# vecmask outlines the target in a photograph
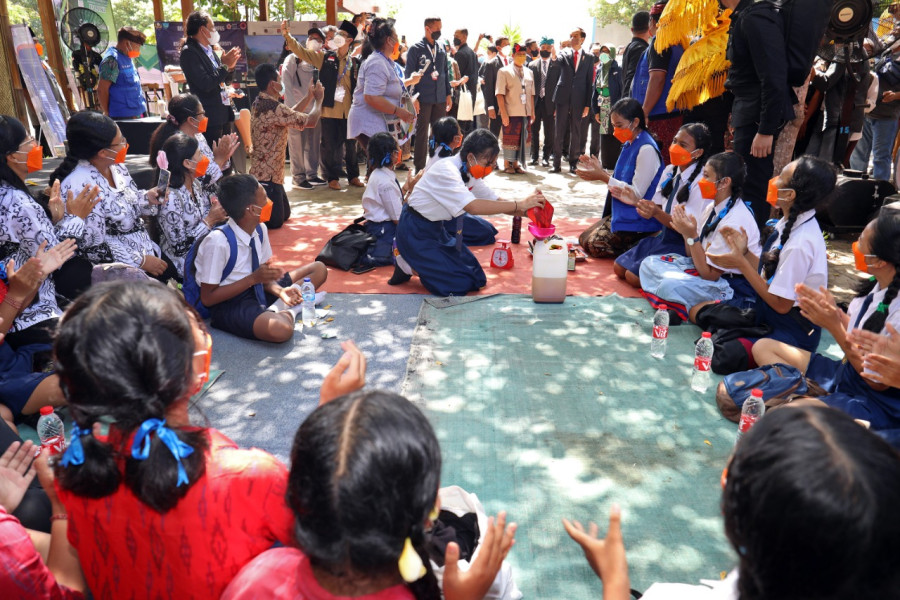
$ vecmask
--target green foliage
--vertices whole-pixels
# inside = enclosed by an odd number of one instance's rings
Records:
[[[511,46],[513,44],[520,43],[522,40],[522,36],[521,29],[519,25],[513,25],[507,24],[502,27],[500,36],[509,38]]]
[[[24,24],[29,25],[35,33],[38,39],[42,42],[44,41],[43,31],[36,0],[18,0],[8,5],[10,25]]]
[[[613,24],[625,25],[630,27],[632,15],[637,12],[643,10],[649,10],[656,0],[611,0],[591,0],[589,11],[590,15],[597,19],[599,25],[603,26]]]

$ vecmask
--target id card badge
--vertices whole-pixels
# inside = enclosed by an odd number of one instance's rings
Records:
[[[432,80],[437,81],[439,77],[438,72],[435,70],[433,70],[431,74],[431,76]]]
[[[227,89],[224,84],[220,84],[220,94],[223,105],[230,106],[230,101]]]
[[[343,85],[338,85],[335,90],[334,99],[335,104],[342,104],[345,98],[346,91]]]
[[[522,93],[520,96],[520,100],[523,105],[527,104],[526,103],[527,97],[525,93]]]

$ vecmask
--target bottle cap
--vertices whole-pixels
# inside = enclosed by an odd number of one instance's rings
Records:
[[[40,414],[43,415],[48,415],[53,413],[55,409],[51,406],[42,406],[40,410]]]
[[[311,278],[307,277],[305,277],[304,280],[304,282],[311,282]]]
[[[666,304],[660,304],[658,310],[668,310],[668,308]]]
[[[761,398],[763,397],[763,393],[760,389],[756,388],[751,389],[751,396]]]
[[[702,335],[703,338],[711,338],[711,335],[713,335],[709,332],[703,332]]]

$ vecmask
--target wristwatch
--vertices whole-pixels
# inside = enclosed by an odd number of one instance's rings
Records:
[[[693,237],[688,237],[690,238],[686,238],[686,242],[689,247],[693,246],[696,243],[697,239]]]

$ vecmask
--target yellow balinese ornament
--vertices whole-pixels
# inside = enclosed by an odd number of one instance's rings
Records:
[[[687,49],[679,62],[666,103],[667,110],[671,111],[676,108],[680,110],[690,109],[724,93],[724,86],[730,64],[726,56],[731,10],[725,10],[711,26],[703,31],[703,36]]]

